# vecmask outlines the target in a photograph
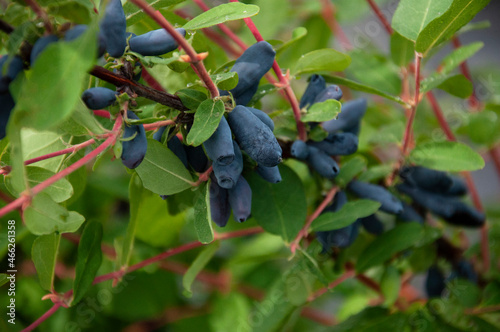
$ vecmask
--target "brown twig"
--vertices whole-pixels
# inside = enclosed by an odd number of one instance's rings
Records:
[[[40,6],[35,0],[25,0],[26,4],[28,4],[36,14],[37,16],[43,20],[46,31],[50,34],[53,32],[53,28],[49,18],[47,14]]]

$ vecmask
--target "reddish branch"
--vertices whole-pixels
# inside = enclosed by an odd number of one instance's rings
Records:
[[[196,67],[200,78],[204,83],[210,93],[212,98],[218,97],[219,93],[218,89],[210,77],[202,61],[198,60],[198,54],[182,35],[178,33],[172,25],[157,11],[150,7],[148,3],[143,0],[129,0],[141,9],[171,35],[190,58],[190,62]]]
[[[31,201],[32,197],[51,185],[75,171],[90,161],[115,143],[117,138],[121,131],[120,130],[122,123],[122,118],[120,114],[116,119],[113,131],[113,135],[107,138],[101,145],[78,161],[34,187],[30,190],[21,194],[21,196],[12,202],[0,209],[0,216],[3,216],[9,212],[22,206]]]
[[[142,66],[142,73],[141,75],[145,82],[152,88],[156,90],[166,92],[166,91],[161,85],[149,72],[146,67]]]
[[[412,135],[412,129],[419,101],[420,93],[420,67],[422,56],[418,53],[415,52],[415,93],[410,115],[407,121],[406,129],[405,129],[402,147],[402,152],[403,156],[407,155],[409,151],[409,147]]]
[[[335,17],[336,11],[334,4],[329,0],[321,0],[322,6],[321,15],[326,24],[328,25],[333,34],[338,37],[341,46],[344,50],[348,51],[354,49],[351,43],[345,34]]]
[[[336,287],[344,281],[353,277],[356,276],[354,269],[347,269],[341,276],[332,282],[327,286],[319,290],[313,294],[308,298],[308,302],[312,302],[313,301],[327,292],[332,289]]]
[[[20,332],[27,332],[32,331],[37,327],[43,322],[53,315],[62,305],[62,303],[58,302],[57,302],[46,312],[39,318],[34,322]]]
[[[69,148],[54,152],[41,156],[27,160],[23,163],[26,165],[32,164],[37,162],[55,157],[66,154],[73,153],[77,151],[93,144],[96,143],[94,139],[91,139],[86,141],[79,144],[73,146]]]
[[[45,28],[47,33],[51,34],[53,31],[53,29],[48,16],[45,12],[35,0],[25,0],[26,4],[35,12],[37,16],[43,20]]]
[[[317,208],[312,215],[308,217],[305,225],[299,232],[295,239],[294,239],[290,245],[290,249],[293,255],[296,250],[299,244],[300,240],[308,235],[308,231],[312,223],[323,211],[326,207],[333,199],[335,195],[338,190],[339,189],[335,186],[328,192],[325,198],[322,202]]]
[[[480,103],[476,95],[475,90],[474,88],[472,94],[469,98],[469,106],[474,110],[478,109],[480,105]],[[472,77],[466,61],[463,61],[460,65],[460,69],[463,75],[472,83],[473,83]],[[462,46],[460,41],[458,37],[455,35],[452,39],[452,44],[455,50]]]
[[[374,0],[367,0],[368,3],[374,12],[381,22],[388,34],[391,35],[393,32],[393,30],[390,24]]]

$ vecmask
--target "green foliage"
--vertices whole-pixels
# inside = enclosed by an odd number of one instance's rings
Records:
[[[197,196],[194,207],[194,225],[199,241],[206,244],[212,242],[214,239],[214,234],[211,217],[209,197],[209,184],[203,184]]]
[[[300,119],[305,122],[321,122],[330,120],[336,118],[338,114],[341,110],[341,103],[334,99],[330,99],[323,102],[313,104],[308,110],[306,114]]]
[[[377,211],[381,205],[379,202],[377,202],[365,199],[348,202],[338,211],[334,212],[326,212],[316,218],[312,224],[312,228],[316,231],[328,231],[343,228],[355,222],[357,219],[369,216]]]
[[[195,30],[204,28],[230,21],[237,20],[257,15],[259,11],[259,7],[254,5],[247,5],[240,3],[229,3],[219,5],[197,16],[184,25],[183,28],[187,30]]]
[[[32,259],[35,266],[41,287],[48,291],[52,291],[53,289],[55,270],[61,235],[59,234],[51,234],[49,235],[42,235],[34,240],[32,250]]]
[[[195,146],[198,146],[211,137],[217,128],[224,113],[224,105],[223,101],[219,100],[207,99],[199,104],[195,114],[193,125],[186,139],[188,144]]]

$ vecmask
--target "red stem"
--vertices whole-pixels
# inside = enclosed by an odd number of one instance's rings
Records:
[[[73,146],[69,148],[54,152],[34,158],[25,161],[24,164],[27,165],[31,164],[44,160],[70,153],[73,153],[79,150],[91,145],[95,143],[95,139],[91,139],[86,141],[79,144]]]
[[[440,107],[437,100],[434,95],[432,91],[430,91],[426,93],[426,95],[427,99],[431,105],[431,107],[437,119],[440,126],[444,132],[446,136],[449,141],[456,141],[456,138],[448,124]]]
[[[472,83],[473,83],[472,77],[466,61],[463,61],[460,65],[460,69],[463,75]],[[474,88],[472,94],[469,98],[469,106],[473,109],[478,109],[480,104],[475,92]],[[461,43],[458,36],[454,36],[452,39],[452,44],[455,50],[461,47]]]
[[[43,20],[46,31],[50,34],[53,32],[53,29],[49,18],[47,14],[40,6],[35,0],[25,0],[26,4],[28,4],[33,11],[37,14],[37,16]]]
[[[406,156],[408,152],[412,134],[412,128],[417,109],[419,101],[420,89],[420,66],[422,57],[419,53],[415,53],[415,90],[414,101],[411,110],[410,116],[408,119],[404,135],[403,142],[403,147],[402,152],[403,156]]]
[[[498,175],[500,176],[500,148],[499,146],[495,146],[489,150],[489,153],[496,169]]]
[[[222,23],[217,25],[226,36],[228,37],[241,48],[242,48],[244,51],[247,47],[236,34],[225,25],[225,24]],[[202,1],[204,0],[193,0],[203,11],[208,11],[210,8]]]
[[[202,61],[198,60],[198,54],[182,35],[178,33],[172,25],[163,17],[159,11],[155,11],[148,3],[143,0],[129,0],[141,9],[171,35],[190,58],[190,62],[197,68],[201,80],[203,81],[210,93],[212,98],[219,97],[219,92],[207,71]]]
[[[340,44],[343,49],[347,51],[352,50],[353,46],[345,34],[342,28],[338,23],[335,17],[336,10],[334,4],[329,0],[322,0],[322,6],[321,15],[326,24],[328,25],[333,34],[339,38]]]
[[[290,249],[293,255],[295,252],[301,239],[307,236],[310,227],[312,223],[322,212],[326,207],[333,199],[338,189],[337,187],[333,187],[327,194],[325,198],[322,202],[317,208],[312,215],[309,216],[303,228],[299,232],[295,239],[291,242]]]
[[[391,35],[393,34],[393,30],[390,24],[374,0],[367,0],[368,3],[372,9],[383,25],[388,34]]]
[[[288,78],[284,76],[281,69],[275,59],[273,65],[273,69],[278,78],[281,85],[285,86],[285,92],[292,108],[299,136],[299,139],[304,141],[307,140],[307,135],[304,124],[300,119],[301,117],[300,109],[298,101],[290,85]],[[257,41],[265,41],[257,28],[253,22],[251,18],[243,18],[246,24]],[[230,2],[240,2],[237,0],[230,0]]]
[[[159,121],[154,123],[146,124],[143,125],[145,130],[148,131],[157,129],[159,127],[170,125],[175,125],[175,121],[173,120],[162,120],[164,121]]]
[[[113,135],[107,138],[101,145],[78,161],[46,180],[34,187],[28,192],[21,194],[21,196],[12,202],[0,209],[0,217],[3,216],[9,212],[20,207],[25,203],[31,201],[32,197],[59,180],[70,174],[96,157],[110,146],[114,144],[120,132],[120,128],[122,124],[122,117],[120,114],[116,120],[113,130]]]
[[[94,115],[105,118],[110,119],[111,117],[111,113],[110,115],[109,111],[103,110],[95,110],[93,111]]]
[[[43,322],[53,315],[62,305],[60,302],[54,304],[51,308],[35,321],[27,327],[20,332],[27,332],[32,331],[37,327]]]

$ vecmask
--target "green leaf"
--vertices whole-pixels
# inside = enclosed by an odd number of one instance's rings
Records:
[[[347,202],[341,209],[335,212],[326,212],[322,214],[314,220],[311,226],[314,231],[329,231],[343,228],[353,223],[360,218],[366,217],[376,212],[380,208],[381,203],[366,199],[361,199],[359,200]]]
[[[279,168],[282,178],[282,182],[276,184],[272,184],[262,179],[254,171],[247,179],[252,189],[252,215],[256,220],[267,232],[281,236],[288,243],[293,240],[305,223],[307,210],[305,192],[300,178],[289,168],[281,164]]]
[[[47,235],[38,236],[33,243],[31,254],[32,254],[32,259],[35,266],[41,287],[48,291],[52,292],[54,290],[53,286],[57,257],[61,235],[59,234],[51,234]]]
[[[193,124],[186,139],[188,145],[198,146],[204,142],[213,135],[219,124],[225,110],[223,101],[219,100],[207,99],[201,103],[196,111]]]
[[[284,276],[285,292],[286,297],[289,302],[293,305],[298,306],[305,304],[311,292],[311,275],[305,270],[300,270],[293,273],[289,273]]]
[[[185,106],[191,110],[196,110],[202,102],[206,100],[208,96],[204,93],[200,91],[192,89],[181,89],[175,93],[181,100],[184,106]]]
[[[24,161],[67,148],[66,142],[63,136],[57,133],[50,131],[36,131],[29,128],[24,128],[21,130],[22,148],[22,153]],[[61,164],[65,157],[65,155],[61,155],[56,157],[40,161],[32,165],[47,169],[53,172],[58,172]]]
[[[349,332],[353,331],[360,332],[371,332],[378,331],[376,332],[389,331],[406,331],[401,327],[410,326],[407,318],[403,312],[396,312],[391,314],[387,308],[377,307],[367,307],[359,313],[351,316],[347,319],[331,328],[328,332]]]
[[[432,142],[420,144],[410,153],[410,159],[414,164],[437,170],[454,172],[465,171],[471,171],[484,168],[485,164],[484,160],[478,153],[468,146],[462,143],[444,141],[446,142]]]
[[[199,189],[199,193],[196,199],[194,207],[194,224],[196,232],[198,236],[198,240],[202,243],[211,243],[214,239],[214,235],[211,218],[210,206],[209,187],[210,187],[208,183],[202,184]]]
[[[408,0],[401,0],[399,3],[392,20],[392,27],[403,36],[413,41],[416,41],[421,31],[434,19],[438,17],[449,8],[453,0],[424,0],[420,1]]]
[[[345,54],[333,49],[320,49],[308,53],[299,58],[296,64],[294,71],[294,75],[297,75],[305,73],[314,73],[322,71],[342,71],[346,69],[349,65],[351,61],[350,57],[346,54]]]
[[[9,279],[6,277],[9,276],[5,273],[0,273],[0,287],[1,287],[5,284],[9,282]]]
[[[41,35],[41,29],[37,27],[36,22],[32,21],[27,21],[29,22],[24,22],[15,28],[13,32],[9,36],[9,38],[5,47],[9,54],[16,54],[24,41],[29,41],[33,43],[35,42],[37,36]]]
[[[184,293],[188,296],[192,295],[191,287],[196,277],[205,267],[213,257],[220,246],[220,242],[215,242],[215,243],[205,246],[192,263],[188,269],[185,273],[183,277],[182,282],[184,289]]]
[[[143,161],[136,169],[137,172],[143,183],[144,187],[153,192],[160,195],[171,195],[182,191],[191,187],[192,183],[192,178],[189,172],[175,154],[162,144],[152,139],[148,139],[148,147],[147,152]]]
[[[496,112],[485,110],[481,112],[470,113],[466,130],[468,136],[474,143],[487,145],[489,147],[494,145],[496,141],[500,138],[500,120]]]
[[[145,12],[130,1],[127,1],[123,6],[124,11],[127,21],[127,26],[130,26],[143,20],[149,17]],[[146,0],[150,7],[157,10],[178,4],[183,2],[186,0]]]
[[[83,231],[78,248],[78,251],[76,264],[75,279],[73,285],[73,297],[71,305],[75,305],[81,300],[92,285],[95,276],[102,262],[102,256],[101,243],[103,231],[101,223],[96,221],[89,221],[86,225]]]
[[[422,226],[418,223],[412,222],[414,223],[406,223],[398,225],[391,230],[381,235],[368,245],[360,256],[356,265],[356,270],[359,272],[363,272],[370,268],[381,264],[390,259],[395,254],[411,247],[419,241],[424,234]]]
[[[238,74],[235,72],[230,72],[232,71],[228,72],[220,73],[210,76],[219,89],[224,90],[230,90],[237,86],[238,80]]]
[[[343,163],[339,173],[335,178],[335,182],[339,184],[339,186],[344,187],[356,176],[362,172],[366,168],[367,164],[366,158],[360,156],[356,156]]]
[[[467,98],[472,95],[473,91],[473,86],[470,80],[468,80],[464,75],[460,74],[452,76],[444,81],[443,83],[439,84],[438,88],[449,93],[450,94],[463,99]]]
[[[386,267],[386,268],[382,276],[380,284],[380,288],[384,297],[384,304],[388,306],[392,306],[398,298],[401,285],[401,277],[397,269],[394,266],[390,265]]]
[[[456,75],[434,75],[429,77],[425,79],[421,82],[421,92],[425,93],[437,87],[438,88],[460,98],[466,98],[470,96],[473,91],[473,87],[471,82],[462,74]]]
[[[319,122],[328,121],[333,119],[337,117],[341,110],[341,103],[334,99],[330,99],[323,102],[315,103],[309,108],[306,114],[302,116],[301,120],[304,122]]]
[[[454,34],[457,31],[469,22],[480,11],[491,1],[489,0],[454,0],[451,5],[445,13],[432,21],[420,32],[416,41],[416,51],[422,53],[425,58],[429,51],[441,43],[451,38]]]
[[[91,133],[96,135],[103,134],[105,130],[96,118],[92,114],[90,110],[84,105],[83,101],[80,100],[76,105],[75,109],[72,113],[71,116],[59,124],[57,128],[60,132],[68,134],[72,136],[86,136]]]
[[[453,69],[457,68],[460,64],[468,59],[478,52],[485,44],[481,42],[475,42],[470,44],[469,44],[456,49],[445,57],[443,59],[440,66],[441,69],[440,74],[446,74],[450,73]]]
[[[380,96],[392,101],[396,102],[402,105],[407,105],[400,97],[391,95],[378,89],[352,80],[337,76],[329,75],[323,75],[326,82],[331,83],[342,85],[358,91],[364,92]]]
[[[128,224],[125,236],[121,248],[121,257],[120,266],[124,267],[128,266],[134,245],[135,236],[138,220],[139,209],[141,208],[143,187],[142,183],[137,173],[133,173],[131,177],[129,187],[130,216],[129,224]],[[151,213],[147,213],[149,218],[154,218],[154,215]],[[151,210],[147,211],[151,212]]]
[[[358,178],[359,181],[368,182],[374,182],[384,178],[388,176],[393,170],[393,166],[391,165],[381,164],[383,165],[378,165],[370,167],[367,171],[363,172]]]
[[[90,12],[90,6],[87,6],[82,3],[75,1],[58,1],[54,3],[47,7],[49,14],[63,17],[75,23],[80,24],[87,24],[91,21]]]
[[[70,43],[60,42],[50,44],[39,56],[33,67],[31,73],[23,85],[21,92],[21,96],[31,96],[28,98],[19,98],[10,120],[17,126],[28,126],[40,130],[48,129],[55,126],[70,116],[81,97],[81,91],[96,57],[96,27],[90,28],[78,39]]]
[[[470,22],[463,27],[457,32],[457,36],[471,31],[486,29],[491,27],[491,25],[490,21],[486,20],[482,20],[484,21]]]
[[[24,215],[25,224],[32,234],[39,235],[50,234],[55,232],[62,233],[73,232],[77,231],[85,219],[83,216],[76,212],[67,210],[53,201],[48,194],[40,193],[33,198],[29,207],[25,210]]]
[[[258,6],[245,4],[237,2],[238,3],[230,3],[224,4],[214,7],[207,11],[195,17],[183,26],[184,29],[189,30],[193,30],[205,28],[229,21],[237,20],[257,15],[260,10]]]
[[[392,60],[396,65],[401,66],[405,66],[415,57],[414,50],[415,47],[413,42],[400,34],[396,31],[391,35],[390,46]]]
[[[211,331],[230,331],[234,330],[235,326],[239,326],[248,319],[250,312],[250,304],[247,297],[237,292],[232,292],[228,294],[222,294],[221,297],[215,300],[213,308],[211,311],[211,316],[209,319]]]
[[[276,56],[278,56],[287,49],[301,39],[306,36],[308,32],[306,28],[302,27],[296,27],[292,32],[292,36],[290,40],[281,45],[280,45],[278,49],[276,49]]]
[[[42,191],[50,196],[55,202],[59,203],[65,201],[70,198],[73,194],[73,188],[68,179],[62,178],[47,188]],[[56,174],[46,169],[34,166],[27,166],[26,169],[26,175],[28,183],[31,188],[41,183]],[[10,192],[15,194],[16,196],[20,194],[14,190],[10,183],[11,177],[7,176],[5,179],[5,183]]]

